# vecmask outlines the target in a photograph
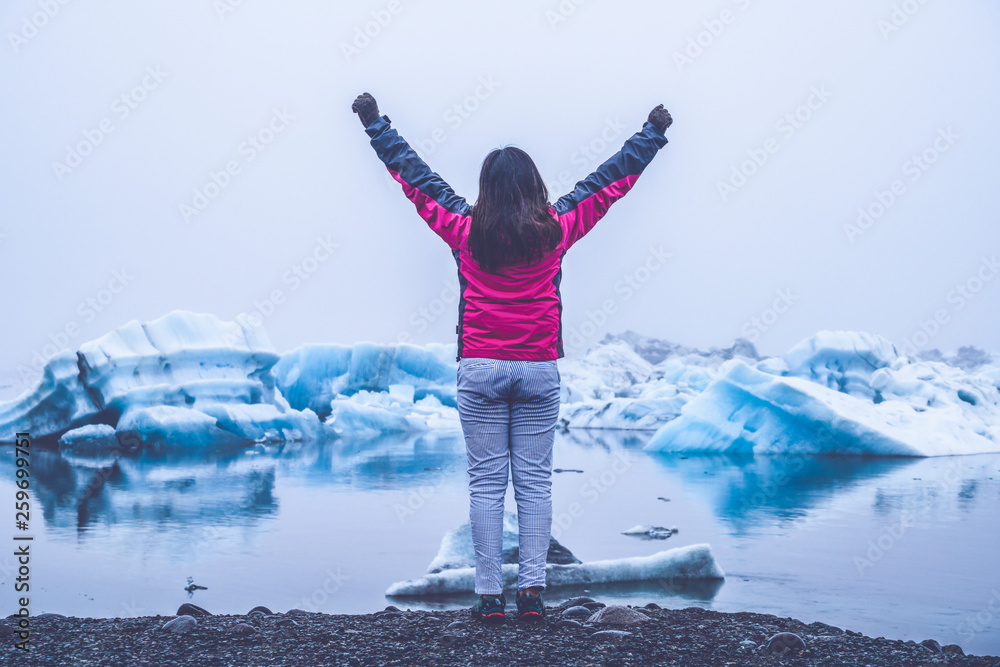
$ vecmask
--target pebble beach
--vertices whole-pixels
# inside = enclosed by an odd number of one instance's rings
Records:
[[[1000,657],[966,655],[959,645],[941,645],[932,638],[907,641],[868,637],[849,629],[756,613],[723,613],[700,608],[662,609],[653,603],[642,607],[607,605],[589,598],[577,598],[547,609],[543,620],[518,622],[509,604],[507,622],[496,626],[483,626],[465,610],[413,611],[392,606],[371,614],[341,615],[293,610],[280,614],[259,606],[244,615],[214,615],[192,605],[182,605],[178,615],[125,618],[85,618],[46,614],[31,618],[30,653],[14,648],[13,616],[0,623],[4,647],[0,656],[3,665],[171,667],[221,667],[359,665],[521,665],[597,666],[601,665],[752,666],[767,665],[892,666],[911,667],[937,665],[1000,667]]]

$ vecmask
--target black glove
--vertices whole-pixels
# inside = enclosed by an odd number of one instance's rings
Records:
[[[648,121],[652,124],[662,133],[672,125],[672,118],[669,112],[668,112],[661,103],[651,111],[648,117]]]
[[[366,128],[380,116],[377,104],[374,98],[369,93],[365,92],[357,97],[352,106],[352,111],[358,114],[362,125]]]

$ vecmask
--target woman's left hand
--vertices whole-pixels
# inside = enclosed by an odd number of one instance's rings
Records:
[[[352,111],[358,114],[362,125],[366,128],[380,116],[376,101],[373,96],[366,92],[357,97],[352,106]]]

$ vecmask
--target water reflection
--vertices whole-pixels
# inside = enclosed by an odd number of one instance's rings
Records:
[[[839,496],[915,464],[913,459],[848,457],[721,455],[679,456],[675,454],[649,454],[656,464],[681,478],[687,487],[705,499],[718,517],[729,525],[736,535],[778,521],[790,521],[804,516],[811,510]]]
[[[872,489],[871,512],[885,520],[898,520],[904,513],[925,512],[939,515],[953,510],[966,513],[973,507],[981,481],[992,478],[998,456],[990,454],[958,457],[910,458],[835,457],[817,456],[684,455],[655,453],[648,456],[660,467],[679,477],[686,487],[707,501],[716,515],[738,535],[757,528],[799,518],[866,489]]]
[[[464,464],[464,446],[460,437],[424,435],[407,438],[384,438],[376,440],[331,440],[219,450],[169,446],[165,443],[133,455],[81,455],[41,449],[33,452],[34,492],[48,526],[63,528],[75,526],[81,535],[96,524],[147,523],[179,526],[208,524],[218,520],[226,525],[251,524],[260,518],[277,516],[280,504],[275,491],[276,476],[300,480],[306,485],[348,485],[357,489],[402,488],[432,482],[436,471],[451,471]]]

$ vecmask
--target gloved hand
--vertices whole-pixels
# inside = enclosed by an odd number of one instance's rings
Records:
[[[648,117],[648,121],[655,126],[662,133],[672,125],[672,117],[662,104],[660,104],[651,111]]]
[[[376,101],[370,93],[365,92],[357,97],[352,106],[352,111],[358,114],[362,125],[366,128],[380,116]]]

